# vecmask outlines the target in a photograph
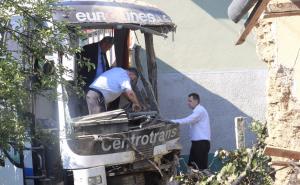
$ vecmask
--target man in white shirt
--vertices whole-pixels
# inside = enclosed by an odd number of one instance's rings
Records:
[[[113,101],[117,98],[122,94],[123,94],[133,103],[132,108],[135,112],[141,110],[141,107],[133,90],[132,91],[131,82],[135,81],[138,77],[138,71],[134,68],[128,68],[127,70],[117,67],[115,67],[103,73],[98,77],[96,79],[89,87],[86,97],[87,104],[88,106],[89,114],[94,114],[107,111],[106,105]]]
[[[210,125],[209,116],[205,108],[201,105],[200,104],[200,97],[197,93],[192,93],[188,95],[188,105],[192,110],[193,108],[193,113],[190,115],[184,118],[180,119],[171,120],[172,122],[180,124],[189,124],[190,126],[190,136],[192,144],[191,146],[189,160],[188,165],[190,166],[194,166],[193,163],[195,163],[199,169],[207,169],[208,167],[208,155],[210,148]]]

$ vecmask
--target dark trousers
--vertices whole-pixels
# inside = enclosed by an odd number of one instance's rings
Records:
[[[200,140],[198,141],[192,141],[192,145],[191,146],[189,160],[188,165],[190,166],[194,166],[193,163],[195,163],[199,169],[207,169],[208,167],[208,155],[210,148],[210,141],[206,140]]]
[[[101,92],[94,89],[89,89],[86,96],[86,100],[88,108],[89,114],[94,114],[104,112],[106,112],[106,108],[105,101],[104,97]]]
[[[119,108],[120,97],[119,97],[110,103],[109,104],[107,108],[108,112],[109,111],[115,110]]]

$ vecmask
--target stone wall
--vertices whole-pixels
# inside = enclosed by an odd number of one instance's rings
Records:
[[[259,23],[256,29],[257,41],[257,52],[262,61],[266,62],[269,68],[268,72],[267,95],[267,112],[266,117],[268,125],[269,136],[267,139],[267,144],[272,146],[290,149],[293,150],[300,151],[300,103],[298,97],[298,92],[294,90],[298,82],[297,77],[300,71],[298,70],[299,62],[297,63],[299,51],[299,42],[298,38],[285,38],[291,30],[288,24],[293,24],[290,17],[284,17],[286,18],[262,19]],[[293,171],[291,168],[287,168],[276,173],[276,184],[280,185],[291,184],[291,177],[293,177]],[[279,160],[283,161],[289,159],[277,158],[273,158],[273,160]],[[295,57],[290,57],[292,52],[297,54]],[[296,24],[300,27],[300,23],[298,22],[293,22]],[[299,180],[296,184],[300,184]],[[296,52],[298,48],[298,54]],[[298,21],[300,20],[298,16]]]

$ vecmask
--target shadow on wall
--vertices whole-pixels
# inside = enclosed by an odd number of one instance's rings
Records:
[[[219,18],[223,18],[228,19],[227,10],[227,9],[231,2],[231,0],[192,0],[195,4],[199,6],[209,14],[213,17],[217,19]]]
[[[223,91],[219,94],[228,94],[236,90],[226,86],[226,80],[222,73],[210,73],[207,77],[205,72],[185,75],[170,66],[163,61],[157,58],[158,70],[158,92],[161,115],[167,119],[171,119],[184,117],[190,114],[191,112],[186,103],[187,95],[192,92],[198,92],[201,98],[201,103],[207,110],[210,116],[212,136],[211,148],[210,152],[215,152],[215,150],[222,148],[229,150],[235,149],[234,118],[239,116],[246,117],[247,126],[253,120],[250,116],[246,114],[233,104],[221,96],[209,90],[200,84],[204,83],[207,87],[207,84],[214,84],[211,89],[227,87],[218,91]],[[182,154],[188,154],[190,146],[189,131],[189,125],[185,125],[181,127],[181,141],[183,148]],[[246,142],[247,146],[252,145],[255,140],[255,136],[248,128],[246,131]],[[143,59],[145,56],[145,51],[141,52]],[[241,80],[236,80],[239,84]],[[237,99],[242,98],[237,95]]]

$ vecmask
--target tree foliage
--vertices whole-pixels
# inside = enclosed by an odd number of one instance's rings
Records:
[[[81,34],[78,28],[69,26],[63,22],[54,22],[52,19],[52,12],[59,7],[53,6],[56,0],[1,0],[0,3],[0,93],[0,149],[7,149],[9,142],[21,147],[30,132],[31,123],[34,118],[30,111],[32,107],[33,95],[40,92],[44,89],[51,89],[58,83],[64,83],[62,75],[70,72],[60,64],[56,64],[55,69],[53,66],[53,61],[45,56],[55,54],[56,56],[67,55],[72,55],[79,49],[65,42],[71,37],[76,36],[80,36]]]

